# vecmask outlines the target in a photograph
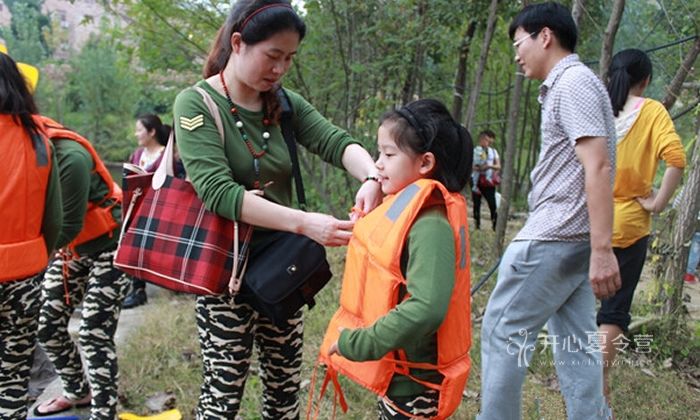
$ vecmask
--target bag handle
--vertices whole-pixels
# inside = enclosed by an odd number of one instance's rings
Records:
[[[173,165],[174,151],[174,130],[171,130],[166,147],[163,153],[161,161],[152,178],[152,186],[155,191],[161,188],[167,176],[174,177],[174,169]],[[201,95],[203,100],[215,122],[221,141],[222,145],[225,144],[225,136],[220,114],[216,105],[208,92],[197,86],[192,87]]]
[[[239,267],[241,255],[239,237],[240,223],[234,220],[234,252],[232,272],[228,285],[228,290],[231,295],[235,295],[240,289],[243,276],[247,268],[248,258],[244,258],[243,266]],[[213,118],[221,139],[222,145],[225,145],[225,136],[222,122],[218,107],[210,95],[207,91],[198,86],[192,87],[199,93]],[[244,239],[244,244],[248,243],[251,237],[252,229],[249,228]],[[247,253],[247,246],[244,245],[244,253]]]
[[[167,176],[174,177],[173,159],[174,157],[174,130],[172,130],[160,163],[153,176],[152,182],[152,186],[154,190],[160,189],[166,180]],[[240,289],[241,281],[247,267],[247,259],[246,257],[243,266],[239,268],[240,261],[239,236],[239,223],[233,220],[234,226],[234,242],[233,246],[234,256],[233,266],[228,289],[231,294],[235,294]],[[209,112],[213,119],[218,131],[222,145],[225,145],[225,134],[221,118],[218,107],[211,97],[209,93],[205,90],[198,86],[192,86],[201,96]],[[247,243],[250,239],[252,229],[248,229],[243,243]]]

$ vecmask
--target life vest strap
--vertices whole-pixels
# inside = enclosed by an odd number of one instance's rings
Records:
[[[317,420],[319,416],[320,406],[328,387],[328,384],[332,382],[334,389],[333,409],[332,418],[335,419],[336,408],[339,403],[344,414],[348,412],[348,405],[338,379],[338,372],[330,366],[327,365],[323,383],[322,383],[318,398],[318,403],[314,412],[313,419]],[[316,376],[316,369],[320,363],[318,363],[314,369],[310,385],[311,389],[309,392],[309,402],[307,406],[307,420],[311,418],[311,413],[313,406],[313,394],[315,386]]]

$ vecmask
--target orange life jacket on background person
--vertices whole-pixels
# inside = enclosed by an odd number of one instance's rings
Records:
[[[109,189],[108,193],[100,200],[88,203],[82,229],[74,239],[66,246],[73,254],[78,255],[75,251],[76,247],[106,234],[112,235],[114,231],[121,224],[113,217],[112,208],[122,202],[122,190],[113,180],[110,173],[92,145],[87,139],[45,116],[41,116],[48,136],[52,141],[67,140],[75,141],[88,151],[92,158],[94,165],[93,172],[97,172]]]
[[[327,367],[326,378],[322,386],[321,398],[329,381],[333,382],[343,409],[347,408],[337,380],[338,372],[382,397],[386,395],[394,374],[405,375],[429,388],[439,391],[438,419],[448,418],[460,404],[470,369],[469,351],[471,344],[470,295],[470,266],[466,203],[461,194],[449,192],[441,183],[424,178],[408,186],[400,192],[385,199],[383,203],[356,223],[347,253],[339,308],[330,322],[320,351],[319,362]],[[453,230],[456,254],[454,287],[445,319],[437,331],[437,364],[407,362],[404,351],[390,352],[378,361],[354,362],[336,354],[329,358],[327,354],[331,345],[338,340],[342,328],[356,329],[369,327],[378,319],[394,309],[399,303],[399,293],[407,281],[401,271],[400,260],[409,231],[422,209],[444,202],[447,218]],[[442,383],[435,384],[410,376],[409,368],[435,370],[443,376]]]
[[[0,170],[0,282],[22,279],[41,272],[48,265],[48,252],[42,230],[46,197],[52,162],[51,148],[48,139],[41,129],[42,125],[38,119],[34,118],[40,131],[32,140],[22,125],[16,123],[12,115],[0,114],[0,154],[3,160]]]

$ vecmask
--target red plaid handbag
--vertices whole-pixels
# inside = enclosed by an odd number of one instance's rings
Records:
[[[173,162],[174,139],[171,135],[156,173],[127,176],[125,183],[127,194],[131,197],[124,219],[120,241],[114,261],[114,266],[130,275],[175,291],[198,294],[220,294],[227,290],[238,291],[246,264],[238,262],[247,261],[248,246],[252,232],[252,226],[227,219],[208,211],[198,197],[190,182],[174,177]],[[224,139],[219,113],[211,98],[204,90],[195,87],[203,97],[215,121],[223,143]]]

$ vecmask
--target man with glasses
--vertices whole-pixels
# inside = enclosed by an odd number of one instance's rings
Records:
[[[606,89],[593,72],[581,63],[574,51],[577,40],[577,30],[569,10],[560,4],[549,2],[525,7],[510,24],[509,35],[514,41],[515,59],[529,79],[542,80],[539,98],[542,108],[540,157],[531,175],[533,187],[528,198],[530,211],[526,224],[508,247],[501,261],[497,285],[491,296],[483,319],[481,348],[482,382],[480,419],[521,419],[521,390],[539,331],[548,322],[548,343],[553,351],[560,386],[569,419],[597,419],[609,417],[609,410],[603,397],[601,345],[596,341],[595,298],[611,297],[620,286],[618,267],[611,245],[613,208],[612,195],[615,155],[615,129],[612,110]]]

